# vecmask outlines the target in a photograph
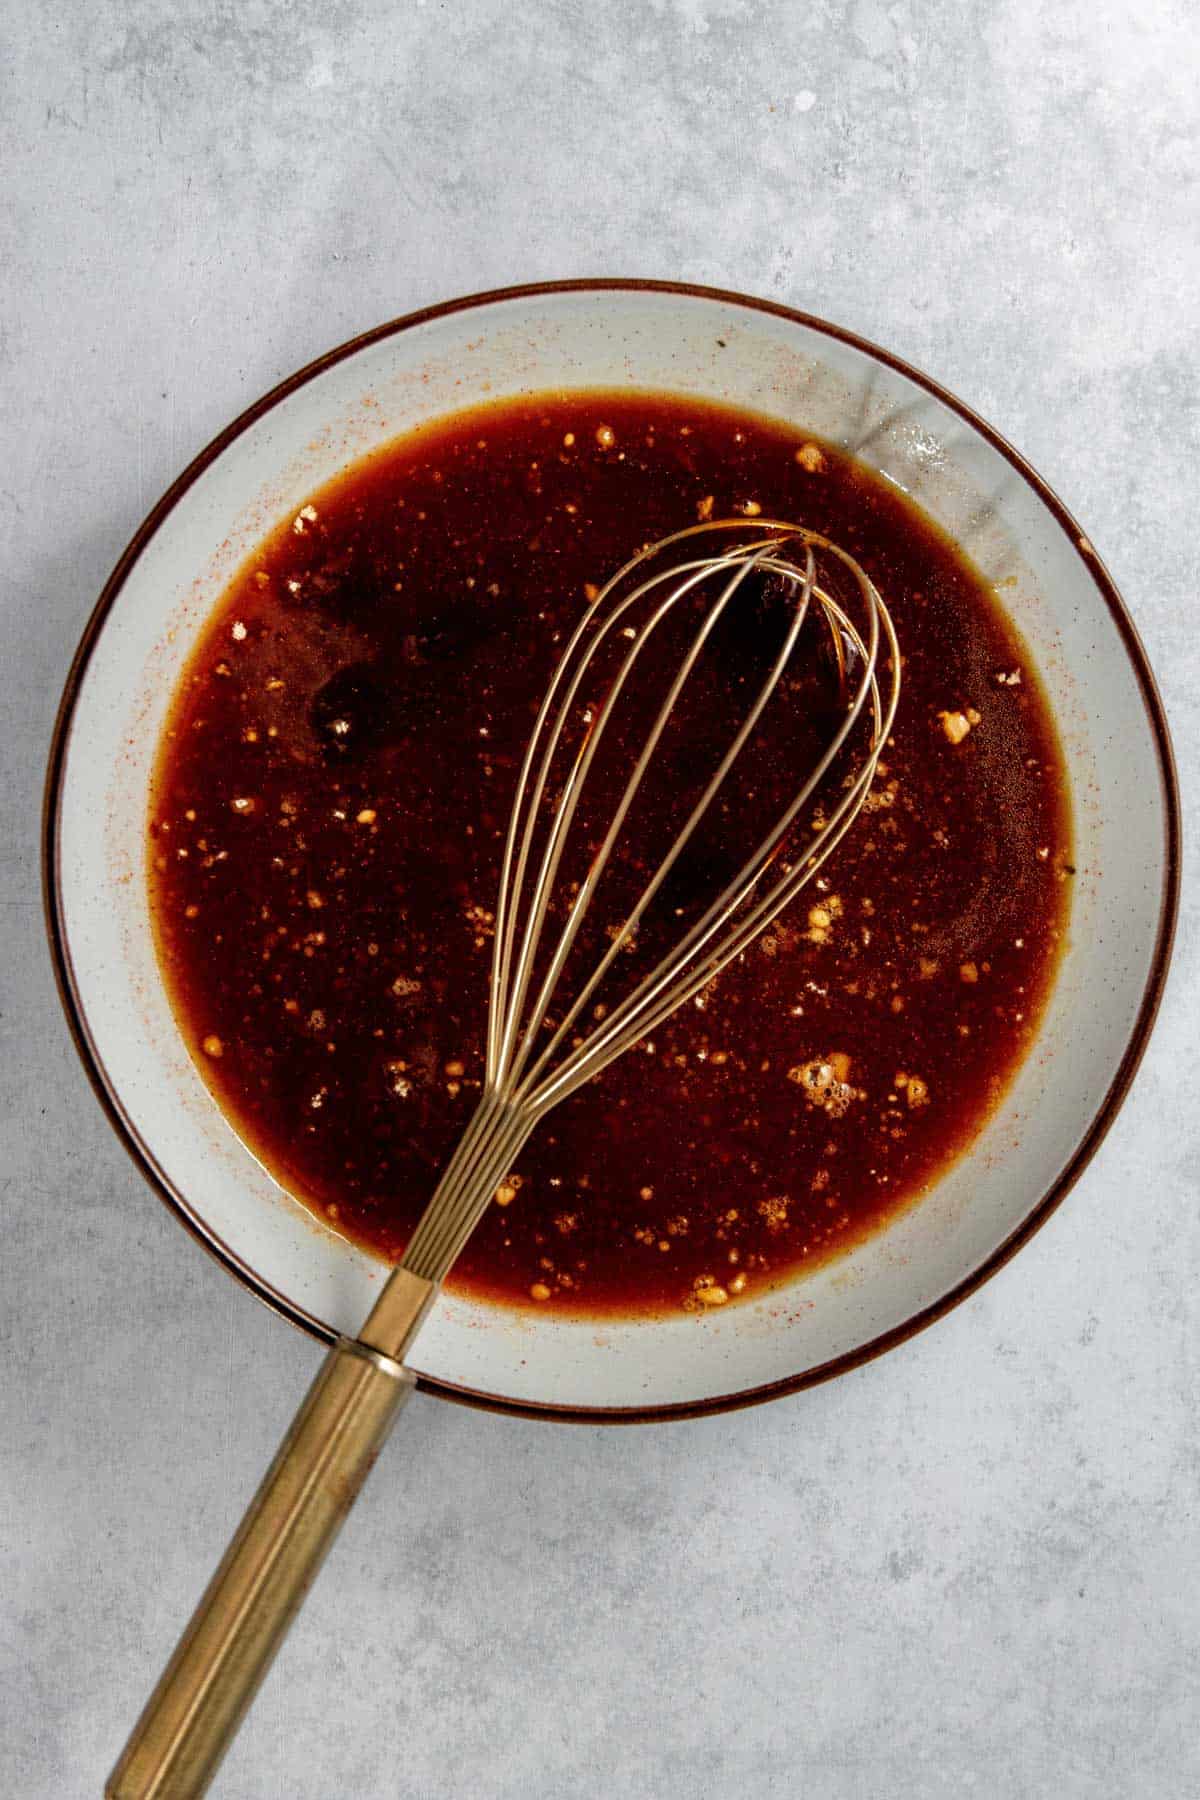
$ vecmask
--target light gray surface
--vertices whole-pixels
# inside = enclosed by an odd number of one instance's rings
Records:
[[[4,67],[0,343],[3,390],[0,891],[5,927],[0,1073],[0,1792],[26,1800],[98,1795],[104,1774],[314,1366],[318,1352],[232,1285],[159,1207],[111,1137],[77,1065],[54,996],[37,899],[37,793],[57,692],[96,591],[145,509],[207,438],[272,382],[343,337],[411,307],[502,282],[598,272],[686,277],[775,296],[863,331],[943,378],[1018,443],[1079,514],[1125,590],[1164,684],[1186,783],[1200,762],[1196,604],[1198,34],[1193,0],[932,0],[926,5],[677,0],[675,4],[263,4],[16,3]],[[814,1393],[741,1415],[631,1433],[524,1424],[415,1401],[217,1783],[227,1800],[692,1795],[1179,1797],[1197,1792],[1200,1220],[1196,908],[1189,904],[1158,1035],[1119,1126],[1066,1206],[1015,1263],[948,1320],[888,1359]]]

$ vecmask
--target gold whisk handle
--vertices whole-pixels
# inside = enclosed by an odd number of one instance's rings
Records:
[[[329,1353],[238,1530],[147,1705],[104,1791],[111,1800],[192,1800],[205,1792],[305,1595],[414,1384],[414,1377],[395,1359],[361,1342],[342,1338]]]

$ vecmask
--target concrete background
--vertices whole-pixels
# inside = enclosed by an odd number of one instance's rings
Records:
[[[217,1271],[159,1207],[111,1137],[74,1058],[54,995],[37,900],[37,817],[44,752],[67,660],[106,573],[146,509],[199,446],[262,390],[327,346],[402,310],[506,281],[601,272],[692,278],[775,296],[857,328],[931,370],[1015,439],[1075,509],[1123,586],[1164,684],[1187,784],[1200,763],[1197,558],[1199,37],[1194,0],[810,0],[549,1],[204,0],[15,4],[6,12],[0,250],[3,421],[0,886],[4,925],[0,1172],[0,1792],[25,1800],[94,1795],[318,1357]],[[746,1414],[637,1432],[541,1427],[415,1402],[217,1783],[225,1800],[678,1796],[1181,1796],[1197,1794],[1200,1184],[1196,903],[1189,901],[1162,1023],[1120,1125],[1061,1214],[983,1293],[918,1341],[835,1385]]]

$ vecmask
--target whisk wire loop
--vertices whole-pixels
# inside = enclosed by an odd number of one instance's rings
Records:
[[[692,999],[747,948],[819,872],[862,810],[900,698],[901,657],[891,615],[870,578],[852,556],[820,535],[784,521],[707,521],[644,548],[606,583],[571,636],[541,704],[521,767],[503,855],[495,923],[484,1083],[480,1102],[408,1246],[403,1265],[432,1282],[442,1280],[532,1129],[544,1115]],[[783,641],[720,761],[634,903],[607,933],[610,942],[574,995],[558,995],[566,968],[665,731],[719,621],[755,573],[786,583],[792,607]],[[731,775],[794,658],[803,627],[814,611],[828,630],[844,704],[839,722],[787,805],[734,875],[667,952],[611,1008],[595,1007],[586,1026],[583,1015]],[[691,596],[705,605],[639,748],[581,882],[573,888],[556,942],[543,945],[568,842],[595,759],[639,661],[666,619]],[[600,703],[591,702],[589,686],[618,633],[629,640]],[[825,559],[848,574],[863,615],[861,622],[818,572]],[[586,727],[576,748],[569,750],[571,726],[581,719]],[[839,761],[850,758],[848,772],[837,782]],[[777,862],[777,879],[763,880]]]

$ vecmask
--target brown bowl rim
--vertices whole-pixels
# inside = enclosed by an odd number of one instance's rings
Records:
[[[523,1402],[421,1376],[419,1389],[457,1403],[526,1418],[597,1424],[627,1424],[692,1418],[764,1403],[854,1370],[914,1336],[972,1295],[1016,1254],[1046,1222],[1087,1167],[1124,1102],[1148,1042],[1164,989],[1178,913],[1181,865],[1181,811],[1176,766],[1163,702],[1136,626],[1114,582],[1077,522],[1053,489],[1003,436],[953,393],[909,363],[856,333],[782,304],[729,290],[673,281],[615,278],[583,278],[511,286],[475,293],[414,311],[361,333],[302,367],[245,409],[197,455],[141,522],[106,582],[77,645],[55,721],[45,783],[42,834],[42,900],[57,985],[77,1052],[111,1126],[149,1184],[199,1244],[264,1304],[319,1341],[332,1342],[333,1333],[281,1295],[192,1214],[124,1113],[89,1030],[76,988],[62,915],[59,838],[62,777],[75,706],[93,649],[137,558],[193,483],[227,447],[282,400],[332,366],[373,343],[443,316],[489,304],[560,293],[658,292],[709,300],[776,316],[853,347],[911,380],[964,420],[1004,457],[1050,511],[1081,557],[1112,617],[1136,677],[1159,758],[1165,817],[1164,870],[1154,953],[1141,1004],[1117,1072],[1071,1160],[1019,1225],[976,1270],[910,1319],[840,1357],[773,1382],[696,1401],[640,1407],[594,1408]]]

